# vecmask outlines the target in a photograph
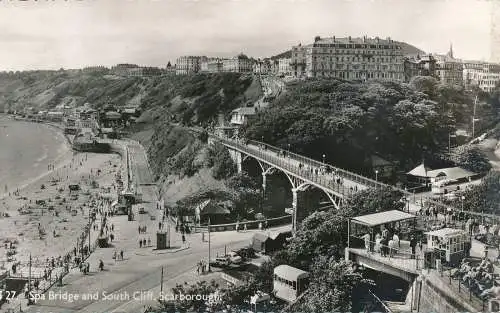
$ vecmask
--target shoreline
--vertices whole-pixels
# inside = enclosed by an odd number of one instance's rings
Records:
[[[121,171],[124,165],[121,157],[116,154],[76,153],[71,149],[70,138],[63,134],[62,129],[54,125],[43,123],[43,127],[49,128],[57,138],[64,150],[49,162],[54,165],[54,169],[45,171],[41,174],[9,187],[11,194],[7,193],[0,196],[1,211],[10,213],[5,217],[0,217],[0,268],[4,264],[8,270],[11,262],[25,262],[32,253],[34,258],[57,257],[68,253],[67,249],[73,246],[88,221],[88,214],[91,208],[91,203],[106,193],[105,188],[114,188],[116,174]],[[8,249],[3,249],[4,243],[13,242],[17,252],[12,260],[7,257]],[[82,187],[74,200],[68,190],[68,184],[78,184]],[[36,205],[37,200],[44,200],[46,205]],[[13,194],[16,188],[20,190],[18,195]],[[93,186],[92,181],[97,182],[97,187]],[[42,237],[40,229],[46,234]],[[27,212],[20,212],[21,207]]]
[[[17,183],[13,185],[8,186],[10,192],[0,193],[0,201],[4,200],[14,191],[18,189],[19,193],[47,177],[62,168],[66,165],[70,163],[73,156],[73,152],[70,139],[62,133],[62,129],[50,124],[46,123],[39,123],[46,127],[55,134],[55,137],[63,137],[64,139],[60,141],[59,149],[63,148],[65,151],[57,155],[58,156],[49,163],[55,164],[54,169],[45,171],[37,176],[28,178],[25,180]],[[6,118],[14,122],[35,123],[28,121],[18,121],[9,117]],[[0,116],[1,118],[5,116]]]

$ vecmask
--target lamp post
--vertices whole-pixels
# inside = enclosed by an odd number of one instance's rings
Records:
[[[376,177],[374,178],[376,178],[376,182],[378,182],[378,175],[379,171],[377,170],[375,170]]]
[[[461,203],[461,210],[463,214],[463,210],[464,204],[465,196],[462,196],[461,199],[462,200]]]
[[[288,145],[288,153],[287,154],[290,159],[290,146],[292,145],[288,144],[287,147]]]
[[[326,158],[325,154],[322,155],[323,165],[325,164],[325,156]]]

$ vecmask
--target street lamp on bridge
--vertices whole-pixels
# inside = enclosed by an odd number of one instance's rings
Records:
[[[461,203],[461,210],[463,213],[464,205],[465,196],[462,196],[461,199],[462,200]]]
[[[378,182],[378,175],[379,171],[377,170],[375,170],[376,177],[374,178],[376,178],[376,182]]]
[[[322,156],[323,162],[323,166],[325,163],[325,159],[326,155],[324,153]]]
[[[287,147],[288,145],[288,153],[287,154],[289,158],[290,156],[290,146],[292,145],[288,144]]]

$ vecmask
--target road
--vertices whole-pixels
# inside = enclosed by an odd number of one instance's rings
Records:
[[[150,238],[154,242],[162,212],[156,210],[156,206],[148,209],[150,214],[137,214],[138,208],[144,204],[134,205],[136,221],[128,221],[126,216],[117,216],[110,218],[115,227],[116,241],[113,248],[97,249],[88,260],[91,266],[89,275],[84,275],[77,270],[72,271],[64,278],[62,287],[55,286],[40,300],[23,312],[41,313],[78,312],[86,313],[105,312],[140,312],[146,306],[158,304],[155,299],[159,296],[161,270],[164,266],[164,292],[168,291],[177,284],[186,281],[194,281],[198,279],[195,269],[196,264],[203,259],[208,260],[208,241],[202,242],[201,233],[192,234],[187,236],[187,244],[183,244],[180,234],[173,232],[171,236],[172,251],[155,251],[153,247],[139,248],[139,240]],[[223,232],[211,234],[211,252],[213,256],[224,253],[225,248],[236,249],[248,246],[254,233],[259,230],[244,232]],[[141,172],[149,169],[144,163],[148,160],[140,155],[145,155],[141,146],[132,146],[130,150],[132,155],[130,164],[137,183],[147,181],[151,174]],[[156,203],[156,195],[155,186],[143,185],[138,184],[143,192],[144,200]],[[67,294],[80,297],[73,300],[48,298],[52,294]],[[116,251],[124,250],[124,261],[115,261],[111,255]],[[147,234],[138,234],[139,225],[147,225]],[[81,299],[83,297],[97,292],[98,299]],[[132,298],[138,292],[146,292],[142,300]],[[99,260],[103,260],[105,265],[105,271],[98,271]],[[151,220],[150,215],[158,215],[157,220]],[[175,229],[172,224],[169,229]]]

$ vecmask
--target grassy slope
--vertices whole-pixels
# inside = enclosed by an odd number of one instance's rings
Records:
[[[173,204],[177,200],[191,193],[208,188],[225,188],[223,183],[212,178],[210,170],[206,168],[206,146],[197,140],[183,126],[177,126],[178,122],[197,125],[206,125],[213,124],[219,113],[227,114],[237,107],[252,103],[262,96],[260,83],[251,76],[236,73],[206,74],[191,76],[169,76],[145,78],[135,77],[122,77],[101,73],[90,73],[63,71],[36,71],[32,72],[5,73],[0,74],[0,108],[7,106],[18,111],[24,107],[32,107],[38,110],[50,109],[60,104],[82,105],[89,102],[94,108],[102,108],[111,105],[119,108],[128,105],[140,105],[144,112],[135,126],[130,129],[133,138],[140,141],[147,149],[156,178],[161,181],[168,203]],[[193,176],[186,175],[192,168],[196,169]]]

